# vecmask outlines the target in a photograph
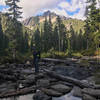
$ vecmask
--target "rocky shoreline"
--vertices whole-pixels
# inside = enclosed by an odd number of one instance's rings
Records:
[[[85,80],[88,77],[92,76],[92,75],[95,70],[94,69],[98,70],[97,69],[97,67],[92,69],[88,67],[83,67],[79,65],[77,60],[56,60],[52,59],[48,61],[47,59],[44,59],[39,63],[40,67],[40,73],[37,75],[35,75],[33,66],[32,65],[29,61],[25,64],[10,64],[0,65],[0,98],[8,97],[13,96],[24,95],[30,93],[34,93],[33,100],[52,100],[52,97],[59,97],[71,92],[74,89],[73,95],[82,98],[82,100],[96,100],[100,99],[100,87],[99,85],[94,87],[94,83],[90,82],[87,80]],[[58,75],[67,78],[65,77],[70,77],[81,82],[81,81],[85,84],[89,84],[94,88],[88,87],[80,87],[76,85],[78,84],[72,84],[72,83],[68,81],[62,80],[53,76],[52,75],[53,75],[51,72],[53,72]],[[51,74],[47,75],[49,74],[43,69],[50,71],[50,72]],[[91,64],[92,66],[94,65],[92,64]],[[82,80],[84,80],[86,81],[82,81]]]

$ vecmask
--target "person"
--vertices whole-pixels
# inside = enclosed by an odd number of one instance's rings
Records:
[[[35,74],[39,73],[39,67],[38,63],[40,59],[40,51],[39,51],[34,48],[33,51],[33,58],[34,58],[33,62],[35,69]]]

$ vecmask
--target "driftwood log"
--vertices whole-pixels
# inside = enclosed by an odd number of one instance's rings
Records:
[[[57,73],[53,71],[49,71],[45,69],[44,70],[48,76],[49,74],[49,76],[60,80],[71,83],[74,85],[78,86],[82,88],[94,88],[94,86],[91,86],[91,85],[80,80],[79,80],[69,77],[57,74]]]
[[[0,94],[0,98],[4,98],[13,96],[24,95],[30,93],[34,93],[35,89],[33,88],[36,88],[32,86],[32,87],[25,88],[18,90],[14,91],[4,92]]]

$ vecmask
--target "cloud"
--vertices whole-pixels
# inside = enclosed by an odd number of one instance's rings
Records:
[[[38,12],[43,11],[47,9],[51,9],[56,7],[61,1],[64,1],[62,0],[21,0],[20,4],[19,4],[22,8],[23,6],[23,17],[27,17],[38,14]]]
[[[59,6],[60,7],[66,11],[71,12],[76,14],[74,14],[68,16],[72,18],[83,19],[84,21],[85,18],[84,13],[85,15],[86,4],[86,0],[71,0],[71,2],[67,2],[65,1],[60,3]],[[78,13],[77,11],[77,9],[80,9]],[[76,11],[77,13],[75,13]]]
[[[28,17],[36,15],[47,10],[50,10],[58,14],[68,17],[82,19],[86,18],[84,16],[86,5],[86,0],[69,0],[71,1],[67,0],[69,1],[65,0],[20,0],[19,6],[23,7],[22,11],[23,13],[23,15],[22,15],[24,19]],[[5,5],[5,0],[0,0],[0,5]],[[69,12],[74,13],[74,14],[71,15],[67,13]],[[75,13],[77,10],[77,9],[81,9],[76,13]],[[4,10],[5,12],[5,9]]]
[[[5,5],[5,0],[0,0],[0,5]]]

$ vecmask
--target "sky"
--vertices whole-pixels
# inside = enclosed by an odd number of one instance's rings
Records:
[[[52,11],[50,12],[55,12],[57,14],[64,16],[73,18],[80,19],[84,20],[85,18],[84,14],[85,12],[86,4],[86,0],[20,0],[20,4],[19,2],[18,5],[24,8],[22,10],[23,12],[23,19],[27,18],[31,16],[35,16],[40,14],[48,10]],[[0,0],[0,11],[5,12],[6,12],[8,7],[5,5],[5,0]]]

